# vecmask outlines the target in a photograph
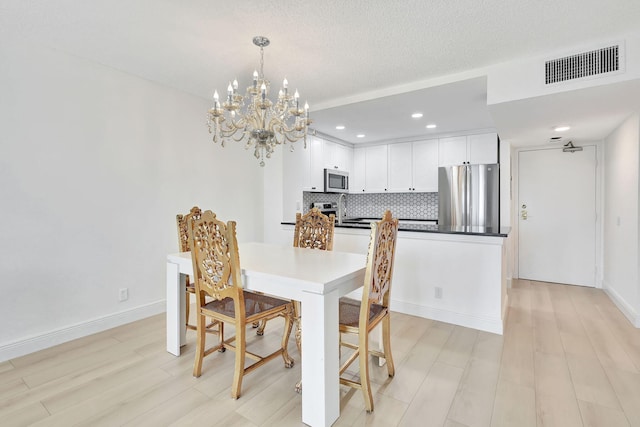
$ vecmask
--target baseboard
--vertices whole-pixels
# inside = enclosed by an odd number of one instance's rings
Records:
[[[617,291],[613,288],[607,285],[606,281],[602,281],[603,290],[609,297],[616,306],[624,315],[631,323],[635,328],[640,328],[640,317],[636,310],[623,299]]]
[[[391,299],[390,310],[402,313],[421,317],[462,326],[502,335],[503,333],[503,320],[498,316],[495,317],[471,315],[434,307],[419,305],[402,301]]]
[[[31,337],[0,346],[0,362],[8,360],[61,344],[76,339],[100,332],[158,314],[162,313],[166,311],[166,300],[161,300],[146,305],[94,319],[78,324],[55,330],[39,335]]]

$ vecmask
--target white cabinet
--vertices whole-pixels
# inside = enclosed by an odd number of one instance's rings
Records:
[[[392,192],[404,192],[413,191],[412,154],[412,142],[405,143],[397,143],[388,145],[388,189]]]
[[[327,141],[323,141],[323,150],[324,168],[333,169],[350,172],[352,168],[351,166],[352,160],[352,149],[340,144]]]
[[[437,192],[438,169],[438,139],[422,141],[405,143],[389,144],[388,149],[389,160],[388,163],[388,187],[390,192]]]
[[[412,147],[412,164],[413,182],[412,186],[414,192],[438,192],[438,171],[439,143],[437,139],[423,141],[413,142]]]
[[[309,138],[307,150],[309,151],[307,173],[305,180],[304,190],[309,191],[320,192],[324,191],[324,175],[323,171],[324,167],[323,148],[323,140],[316,138]]]
[[[350,193],[361,193],[365,192],[366,155],[365,157],[366,148],[362,147],[363,148],[354,148],[353,153],[353,168],[351,172],[349,177],[350,181],[349,185]]]
[[[381,145],[377,146],[370,146],[365,148],[365,188],[366,192],[378,193],[387,191],[387,145]]]
[[[497,133],[482,134],[444,138],[439,139],[439,166],[458,165],[467,163],[474,164],[498,163],[498,156]]]
[[[467,150],[467,136],[460,136],[456,137],[443,138],[439,139],[439,166],[454,165],[458,165],[466,163],[468,161]]]
[[[469,152],[469,162],[472,164],[491,164],[498,163],[498,152],[497,133],[487,133],[489,134],[470,135],[467,137]]]
[[[320,192],[324,191],[324,168],[346,171],[351,171],[352,155],[350,147],[313,137],[307,139],[307,149],[309,153],[307,161],[308,167],[308,171],[304,181],[304,191]]]

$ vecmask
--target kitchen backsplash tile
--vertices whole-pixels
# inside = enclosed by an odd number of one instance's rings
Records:
[[[346,194],[346,215],[350,217],[381,218],[386,209],[390,209],[394,217],[406,219],[438,219],[438,192],[431,193],[380,193]],[[303,192],[304,212],[308,211],[314,202],[338,202],[339,193],[327,193]]]

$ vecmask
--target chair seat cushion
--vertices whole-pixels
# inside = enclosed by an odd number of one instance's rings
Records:
[[[249,291],[243,291],[244,296],[246,316],[249,317],[259,313],[267,311],[290,304],[291,300],[284,300],[266,295],[254,293]],[[235,311],[233,299],[228,297],[221,300],[215,300],[208,303],[202,308],[212,311],[231,317],[235,317]]]
[[[344,326],[357,327],[359,323],[359,317],[360,313],[361,301],[344,297],[339,299],[339,324]],[[370,321],[374,319],[385,310],[384,306],[375,303],[370,305],[369,319]]]

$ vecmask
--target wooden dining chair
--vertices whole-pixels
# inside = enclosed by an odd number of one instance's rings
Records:
[[[296,247],[326,250],[333,250],[335,219],[335,214],[325,215],[317,208],[312,208],[306,214],[296,213],[296,221],[294,229],[293,246]],[[297,301],[293,301],[294,305],[294,321],[296,345],[301,352],[301,335],[300,318],[301,304]],[[258,327],[257,335],[262,335],[266,326],[266,322],[262,322]]]
[[[296,221],[294,229],[293,246],[295,247],[325,250],[333,250],[335,222],[335,214],[325,215],[317,208],[313,208],[303,215],[299,212],[296,213]],[[298,301],[294,301],[294,320],[296,345],[301,352],[301,325],[300,321],[301,309],[301,303]]]
[[[240,398],[243,377],[265,363],[279,356],[283,357],[286,368],[293,367],[294,362],[287,352],[288,343],[292,328],[293,307],[291,301],[243,290],[235,221],[223,222],[217,219],[214,213],[208,210],[201,214],[201,218],[190,221],[190,243],[196,292],[197,318],[197,342],[193,375],[198,378],[201,374],[204,357],[217,350],[231,349],[235,351],[235,367],[231,393],[234,399]],[[279,349],[266,356],[260,356],[246,350],[246,325],[275,317],[282,316],[285,320],[284,331]],[[205,317],[209,317],[221,323],[218,344],[206,349]],[[224,323],[234,324],[235,336],[224,339]],[[245,368],[245,357],[256,361]]]
[[[395,372],[390,343],[390,317],[389,304],[398,226],[398,219],[393,219],[390,211],[386,211],[381,221],[372,223],[363,291],[361,301],[344,297],[340,299],[339,308],[339,334],[354,334],[358,336],[358,344],[341,341],[340,345],[355,350],[340,368],[340,383],[362,390],[367,412],[372,412],[374,408],[369,375],[369,354],[385,358],[389,377],[393,377]],[[378,324],[382,324],[382,330],[383,352],[376,351],[369,348],[369,334]],[[359,372],[360,382],[342,377],[347,368],[357,359],[359,363]]]
[[[190,212],[184,215],[180,214],[176,215],[176,219],[178,235],[178,244],[180,252],[186,252],[190,251],[189,236],[189,222],[193,219],[199,219],[201,215],[201,210],[197,205],[191,208]],[[191,302],[191,296],[195,294],[195,287],[189,275],[186,277],[185,300],[186,319],[185,326],[187,330],[196,330],[196,325],[195,325],[189,323]],[[210,322],[207,326],[207,332],[216,334],[219,332],[214,328],[217,326],[217,322]]]

